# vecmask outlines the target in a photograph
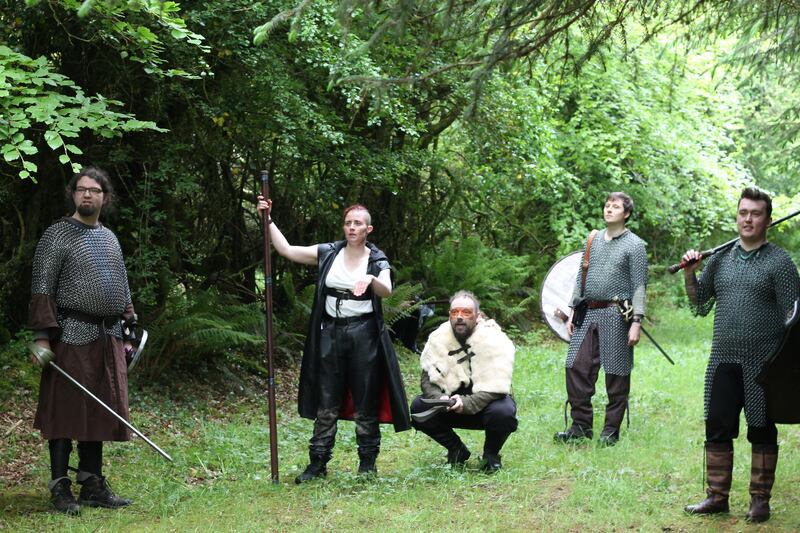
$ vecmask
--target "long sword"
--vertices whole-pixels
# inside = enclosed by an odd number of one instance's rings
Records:
[[[621,300],[615,299],[619,310],[624,320],[630,322],[633,315],[633,308],[629,300]],[[674,366],[674,362],[665,351],[650,334],[640,322],[640,329],[650,340],[657,348],[664,357]]]
[[[114,410],[96,396],[84,386],[56,364],[52,360],[54,353],[46,348],[33,344],[32,343],[29,347],[33,355],[45,366],[48,364],[76,386],[83,392],[105,409],[118,420],[142,439],[163,457],[172,463],[173,459],[170,456],[141,432],[122,417]]]
[[[641,326],[641,330],[650,340],[667,360],[673,365],[675,364],[674,362],[664,350],[643,326]]]

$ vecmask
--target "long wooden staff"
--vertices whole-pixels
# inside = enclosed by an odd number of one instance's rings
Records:
[[[733,245],[739,240],[739,236],[714,248],[700,252],[700,259],[689,261],[681,261],[680,263],[672,265],[667,269],[669,273],[673,274],[693,263],[724,250]],[[783,222],[800,214],[800,209],[771,223],[769,227],[770,228]]]
[[[277,429],[275,382],[273,359],[273,327],[272,292],[273,286],[271,260],[270,213],[265,211],[263,215],[264,249],[264,267],[266,319],[266,350],[268,370],[268,407],[269,417],[271,477],[274,484],[279,483],[278,462]],[[265,200],[269,199],[269,174],[268,170],[261,170],[262,189],[261,194]]]

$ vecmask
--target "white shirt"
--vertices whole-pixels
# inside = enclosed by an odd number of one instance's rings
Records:
[[[326,287],[342,290],[354,290],[355,282],[367,275],[367,268],[369,256],[365,256],[356,269],[352,271],[347,270],[344,263],[344,253],[340,251],[336,256],[325,280]],[[336,298],[332,296],[326,296],[325,308],[327,313],[330,317],[353,317],[373,312],[372,300],[341,300],[338,315],[336,309]]]

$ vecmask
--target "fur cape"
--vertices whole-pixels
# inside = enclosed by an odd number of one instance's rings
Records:
[[[421,369],[427,372],[431,382],[444,390],[445,394],[450,395],[460,388],[472,386],[472,393],[483,392],[510,394],[515,352],[515,347],[494,320],[483,319],[477,325],[463,347],[455,337],[449,321],[445,322],[430,335],[420,358]]]

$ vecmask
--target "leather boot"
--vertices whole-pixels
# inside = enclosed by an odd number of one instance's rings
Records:
[[[690,514],[712,514],[729,512],[729,494],[732,481],[733,461],[733,443],[711,443],[707,442],[705,446],[706,466],[707,498],[699,503],[685,507],[685,511]]]
[[[481,471],[487,474],[492,474],[497,472],[502,469],[501,455],[495,454],[484,451],[483,460],[481,467]]]
[[[752,444],[751,476],[749,490],[751,497],[750,507],[745,519],[750,522],[766,522],[770,517],[770,509],[769,502],[774,481],[778,455],[778,445],[764,445]]]
[[[325,456],[316,454],[309,452],[310,463],[303,472],[295,478],[295,483],[299,484],[313,480],[313,479],[326,477],[327,473],[327,468],[326,466],[331,456]]]
[[[91,507],[101,507],[114,509],[124,507],[130,505],[132,501],[118,496],[112,491],[105,477],[100,475],[91,475],[84,480],[79,482],[82,486],[79,497],[79,504]]]
[[[599,440],[600,445],[610,447],[616,445],[619,440],[619,431],[612,428],[605,427],[602,431],[600,435]]]
[[[463,466],[471,455],[471,453],[457,434],[449,427],[447,428],[438,428],[434,431],[429,428],[421,428],[430,438],[447,449],[447,462],[452,466]]]
[[[554,436],[554,441],[563,443],[584,441],[586,439],[592,439],[593,435],[593,430],[589,428],[584,428],[574,423],[567,431],[557,432]]]
[[[447,461],[450,466],[455,467],[463,467],[471,455],[470,451],[459,438],[458,443],[448,449]]]
[[[362,475],[366,476],[371,475],[376,475],[377,473],[376,463],[377,453],[365,453],[359,452],[359,458],[358,475]]]
[[[66,477],[61,477],[50,482],[49,487],[51,494],[50,502],[56,510],[71,516],[76,516],[80,515],[80,508],[71,491],[71,480]]]

